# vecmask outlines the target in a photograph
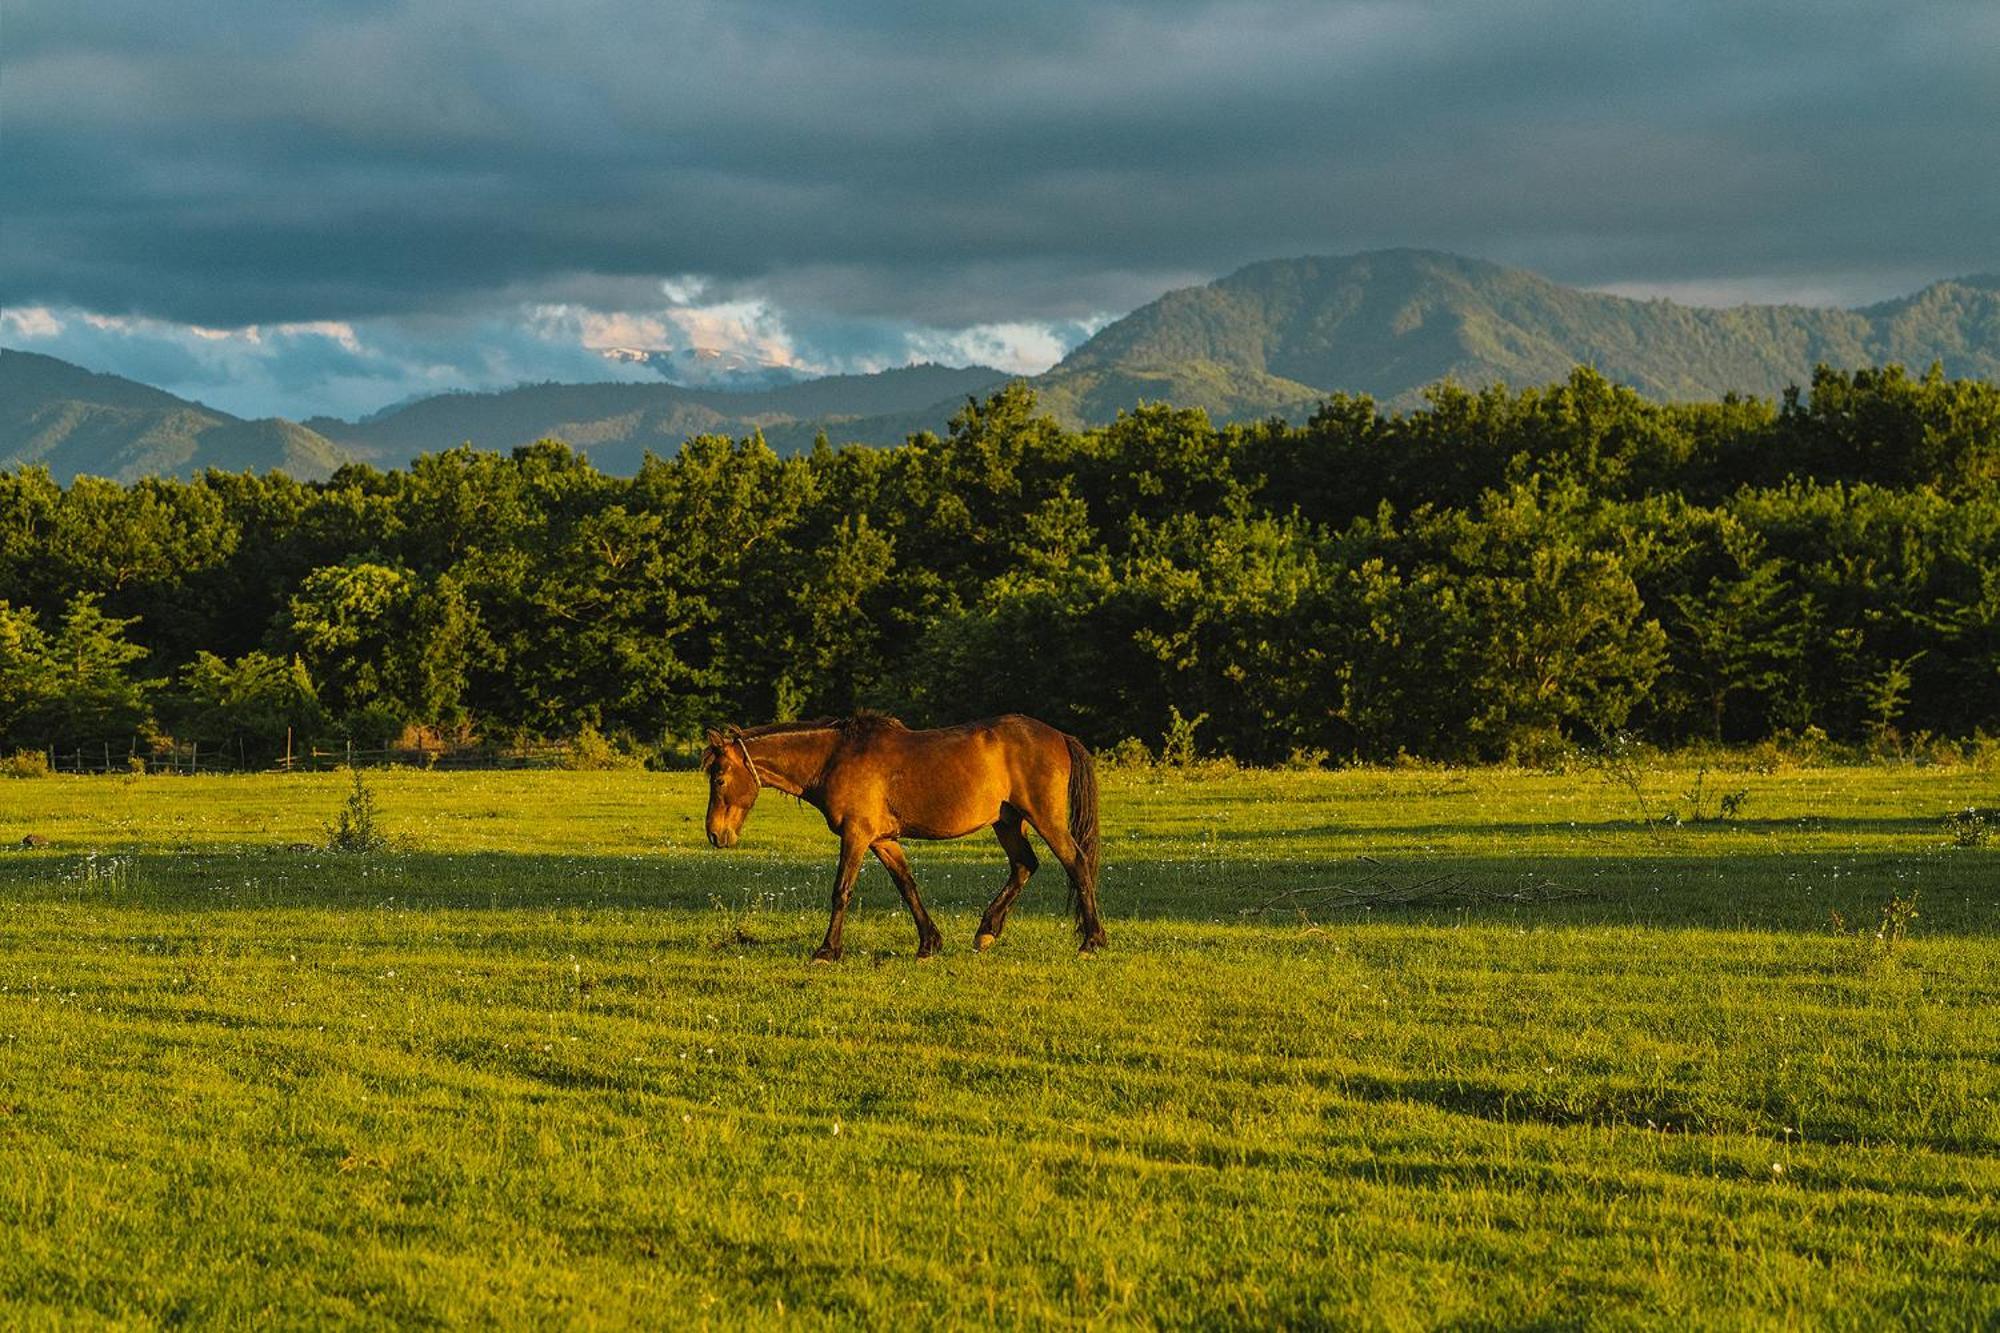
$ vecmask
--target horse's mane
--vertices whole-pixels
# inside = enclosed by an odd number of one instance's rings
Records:
[[[847,718],[823,717],[817,719],[770,723],[737,729],[736,734],[749,738],[811,731],[830,730],[838,731],[844,738],[853,738],[887,730],[906,730],[905,725],[896,717],[870,709],[860,709]]]
[[[899,731],[907,729],[901,720],[891,715],[867,709],[859,709],[854,714],[838,723],[838,728],[844,736],[851,738],[868,735],[883,731]]]
[[[726,734],[738,735],[748,738],[820,730],[833,729],[840,725],[840,719],[827,717],[815,719],[768,723],[745,727],[731,727]]]

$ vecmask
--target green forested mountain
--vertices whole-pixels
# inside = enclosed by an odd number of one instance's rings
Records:
[[[990,392],[1009,377],[988,367],[955,368],[926,364],[865,375],[832,376],[758,391],[696,389],[661,383],[541,384],[492,393],[456,393],[429,397],[358,423],[313,417],[306,424],[358,455],[394,465],[424,452],[468,442],[485,449],[505,450],[546,438],[559,438],[588,455],[597,467],[616,473],[635,473],[647,451],[668,455],[689,437],[704,434],[746,435],[759,430],[780,453],[805,449],[822,430],[836,441],[892,443],[919,429],[940,430],[966,399]]]
[[[340,448],[312,430],[282,419],[244,420],[127,379],[91,372],[52,357],[0,348],[0,469],[40,463],[62,480],[89,474],[125,481],[156,475],[188,475],[210,466],[232,471],[281,469],[300,478],[324,478],[349,458]]]
[[[1051,414],[1071,427],[1102,424],[1143,402],[1200,407],[1219,423],[1244,422],[1276,416],[1295,421],[1305,419],[1326,396],[1322,390],[1248,366],[1201,358],[1159,363],[1115,363],[1072,366],[1066,363],[1032,381],[1039,397]]]
[[[1855,311],[1780,305],[1713,309],[1623,298],[1566,287],[1527,271],[1430,251],[1390,250],[1345,257],[1281,260],[1255,264],[1206,286],[1177,290],[1109,325],[1032,383],[1043,406],[1068,425],[1104,424],[1141,401],[1204,408],[1217,422],[1306,417],[1330,392],[1365,393],[1396,409],[1417,406],[1427,386],[1448,378],[1468,387],[1553,382],[1583,363],[1657,401],[1692,401],[1737,391],[1770,398],[1808,382],[1817,363],[1843,367],[1899,362],[1918,368],[1940,359],[1948,375],[2000,380],[2000,277],[1939,282],[1910,297]],[[306,424],[359,454],[389,463],[461,441],[502,449],[554,436],[581,448],[607,471],[633,472],[647,449],[664,453],[692,434],[761,432],[782,453],[805,447],[821,429],[837,442],[893,443],[918,430],[939,431],[967,398],[985,394],[1007,377],[994,369],[920,366],[877,374],[829,377],[757,392],[689,389],[670,385],[541,385],[494,394],[456,394],[427,399],[359,424],[313,419]]]
[[[1806,382],[1819,362],[1843,367],[1900,362],[1920,368],[1938,359],[1951,377],[2000,378],[2000,276],[1938,282],[1912,296],[1855,311],[1794,306],[1689,307],[1664,300],[1634,300],[1562,286],[1531,272],[1437,252],[1390,250],[1356,255],[1259,262],[1208,285],[1174,291],[1100,331],[1036,383],[1043,403],[1075,423],[1100,420],[1139,397],[1205,408],[1224,421],[1286,414],[1330,391],[1365,393],[1395,407],[1415,406],[1427,386],[1447,377],[1468,386],[1545,383],[1584,363],[1658,401],[1685,401],[1739,392],[1769,397]]]
[[[302,479],[324,478],[346,461],[369,461],[395,467],[422,453],[466,442],[499,452],[544,438],[562,438],[611,473],[635,473],[647,451],[671,453],[693,435],[762,433],[782,453],[804,450],[822,430],[836,441],[893,442],[919,430],[941,430],[968,398],[988,394],[1009,378],[991,367],[911,366],[868,375],[832,376],[759,391],[692,389],[666,384],[543,384],[490,393],[453,393],[426,397],[356,422],[316,416],[301,424],[278,418],[250,421],[118,376],[96,373],[49,356],[0,348],[0,470],[40,463],[63,482],[82,474],[129,481],[146,476],[189,476],[211,467],[234,471],[279,469]]]

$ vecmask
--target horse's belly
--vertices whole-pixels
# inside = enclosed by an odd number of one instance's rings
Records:
[[[900,820],[900,836],[920,840],[948,840],[967,836],[991,825],[997,820],[997,810],[994,816],[983,819],[943,821]]]
[[[896,813],[901,836],[922,840],[948,840],[966,836],[991,826],[1000,818],[1002,799],[996,795],[989,799],[985,795],[954,800],[923,802],[913,809],[897,808]]]

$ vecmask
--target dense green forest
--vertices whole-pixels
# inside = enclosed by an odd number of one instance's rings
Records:
[[[1241,760],[1528,757],[1626,734],[1669,744],[1807,734],[1879,745],[2000,731],[2000,389],[1892,368],[1816,374],[1808,393],[1661,406],[1580,368],[1563,383],[1523,391],[1434,388],[1422,409],[1390,414],[1366,398],[1333,396],[1307,422],[1214,427],[1202,412],[1146,406],[1096,430],[1064,429],[1019,384],[965,408],[945,435],[782,458],[757,438],[698,437],[628,478],[608,476],[556,441],[502,455],[455,448],[391,472],[350,465],[319,484],[238,472],[122,485],[82,477],[65,489],[38,468],[0,474],[0,747],[29,748],[199,742],[268,758],[294,737],[373,745],[411,729],[491,740],[570,736],[586,725],[651,745],[713,725],[885,707],[917,724],[1027,710],[1102,745],[1169,734]]]

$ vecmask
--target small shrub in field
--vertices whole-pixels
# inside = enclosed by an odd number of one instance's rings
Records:
[[[1918,918],[1916,894],[1912,892],[1907,898],[1897,894],[1882,908],[1880,922],[1875,938],[1885,951],[1891,953],[1902,944],[1907,937],[1910,924]]]
[[[1969,808],[1946,815],[1943,822],[1954,846],[1965,848],[1987,847],[2000,829],[2000,810]]]
[[[1751,796],[1748,788],[1717,792],[1709,787],[1710,770],[1706,759],[1700,763],[1691,786],[1678,799],[1662,808],[1654,805],[1646,785],[1653,752],[1627,738],[1619,735],[1589,760],[1603,780],[1624,787],[1631,797],[1643,826],[1673,828],[1689,825],[1725,822],[1740,817]]]
[[[1923,732],[1912,740],[1912,759],[1921,766],[1948,768],[1957,768],[1964,764],[1966,759],[1966,748],[1954,739]]]
[[[23,749],[0,762],[0,775],[15,778],[36,778],[49,776],[50,772],[46,755],[39,751]]]
[[[373,794],[363,779],[359,769],[352,771],[352,787],[335,822],[327,827],[326,847],[331,851],[347,853],[373,853],[386,849],[390,839],[379,829],[377,805]]]
[[[639,761],[623,751],[593,726],[586,724],[568,743],[562,759],[562,768],[573,771],[602,771],[636,766]]]
[[[1610,737],[1600,749],[1589,757],[1590,765],[1604,782],[1624,788],[1632,798],[1641,824],[1650,827],[1674,821],[1672,815],[1658,815],[1651,804],[1646,779],[1654,756],[1650,748],[1622,733]]]
[[[1913,890],[1906,898],[1898,891],[1880,909],[1878,923],[1873,931],[1851,928],[1843,914],[1836,910],[1829,913],[1829,925],[1835,937],[1852,942],[1853,950],[1850,960],[1856,971],[1869,971],[1892,964],[1909,935],[1911,924],[1918,919],[1917,896]]]
[[[469,723],[462,722],[448,728],[430,725],[406,724],[389,744],[392,749],[420,752],[422,767],[434,768],[440,758],[455,752],[475,749],[480,743],[480,737]]]
[[[1192,719],[1184,718],[1177,706],[1170,706],[1171,717],[1168,730],[1162,741],[1159,760],[1162,765],[1175,768],[1191,768],[1198,758],[1195,739],[1196,730],[1210,716],[1204,711]]]
[[[1100,754],[1099,759],[1108,767],[1122,769],[1139,769],[1149,767],[1153,762],[1152,753],[1143,741],[1136,737],[1128,736]]]
[[[1327,767],[1330,755],[1327,750],[1317,747],[1293,747],[1281,767],[1290,771],[1317,771]]]
[[[1802,767],[1816,767],[1825,765],[1836,757],[1836,751],[1826,732],[1818,727],[1809,725],[1803,731],[1783,730],[1753,746],[1749,752],[1752,767],[1767,773]]]
[[[1698,769],[1693,785],[1683,796],[1689,808],[1684,821],[1696,824],[1726,822],[1740,815],[1749,798],[1748,788],[1712,793],[1707,790],[1708,768],[1705,763]],[[1677,810],[1668,817],[1675,823],[1684,822],[1681,814]],[[1708,799],[1711,794],[1715,797],[1713,809],[1709,806]]]
[[[1556,731],[1535,731],[1515,739],[1508,747],[1508,758],[1514,765],[1527,770],[1548,773],[1568,773],[1579,763],[1581,753],[1575,744]]]

